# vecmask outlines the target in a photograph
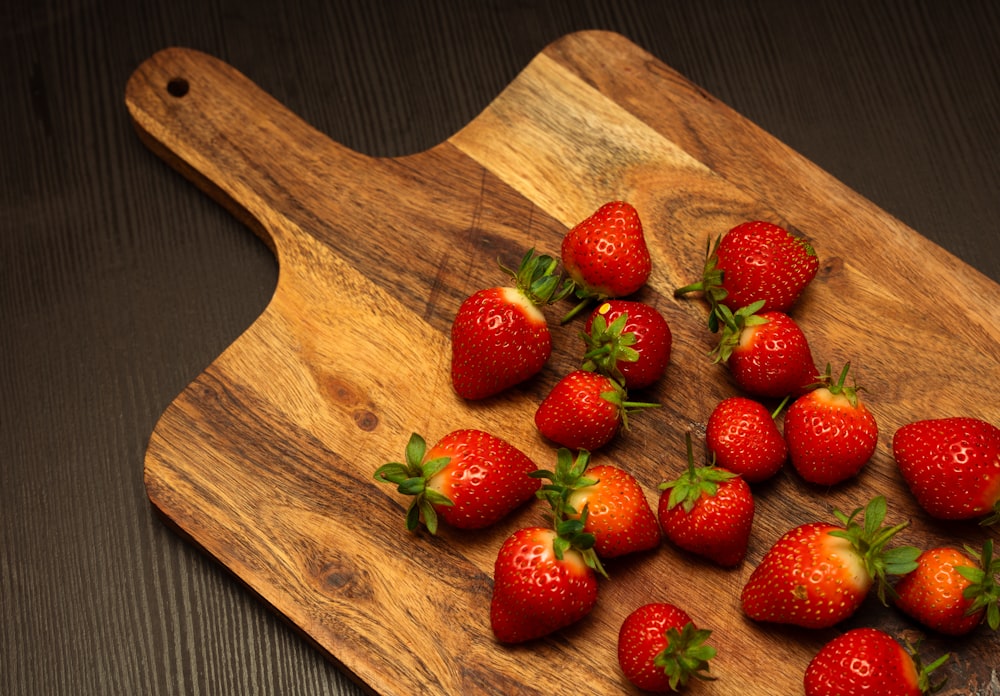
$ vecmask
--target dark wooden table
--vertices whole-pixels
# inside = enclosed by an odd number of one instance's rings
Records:
[[[372,155],[400,155],[429,148],[465,125],[550,41],[577,29],[604,28],[620,32],[895,216],[996,281],[1000,276],[1000,10],[992,1],[810,3],[785,0],[740,5],[723,0],[663,2],[303,2],[278,10],[273,2],[208,0],[138,3],[122,0],[52,3],[11,0],[0,13],[5,39],[1,44],[0,291],[0,694],[351,694],[359,691],[349,679],[228,575],[164,526],[145,500],[142,459],[153,425],[168,403],[260,314],[276,285],[274,258],[253,234],[144,148],[133,133],[123,102],[125,81],[140,62],[169,44],[195,47],[229,62],[334,140]]]

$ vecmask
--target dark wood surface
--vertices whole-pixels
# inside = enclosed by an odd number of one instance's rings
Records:
[[[162,164],[137,141],[124,107],[124,82],[141,61],[168,45],[186,45],[223,58],[335,141],[371,155],[401,155],[433,147],[474,118],[548,42],[578,28],[607,28],[620,32],[919,232],[993,279],[1000,279],[1000,203],[998,10],[991,2],[801,4],[778,1],[740,9],[733,3],[303,3],[279,12],[268,3],[181,2],[150,4],[111,2],[38,4],[17,0],[3,11],[2,196],[0,299],[4,326],[0,394],[0,613],[0,694],[356,693],[348,679],[231,577],[163,525],[149,507],[142,481],[142,459],[154,423],[173,398],[260,314],[275,288],[277,267],[265,245],[226,212]]]

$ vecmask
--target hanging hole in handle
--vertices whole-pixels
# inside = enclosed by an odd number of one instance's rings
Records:
[[[167,92],[172,96],[178,98],[184,97],[189,92],[189,82],[184,78],[177,77],[170,80],[167,84]]]

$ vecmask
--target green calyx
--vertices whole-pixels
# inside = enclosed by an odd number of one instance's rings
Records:
[[[585,530],[588,511],[585,507],[579,519],[571,518],[557,521],[554,527],[556,534],[553,544],[553,552],[557,559],[562,560],[566,552],[572,549],[579,553],[587,566],[604,577],[608,577],[593,547],[595,543],[595,535]]]
[[[911,546],[905,546],[886,548],[887,544],[896,534],[909,525],[908,521],[890,527],[883,524],[887,512],[886,499],[882,496],[877,496],[871,500],[865,508],[857,508],[848,516],[838,510],[834,510],[834,516],[843,525],[843,529],[829,532],[830,535],[848,540],[860,558],[866,570],[875,583],[877,596],[883,604],[887,604],[887,595],[894,595],[896,591],[887,583],[887,577],[903,575],[915,569],[921,549]],[[863,512],[864,524],[858,523],[857,518]]]
[[[580,450],[574,459],[573,453],[567,448],[560,448],[557,452],[557,461],[555,471],[542,469],[529,473],[530,477],[548,480],[536,494],[538,498],[547,502],[552,512],[554,528],[557,534],[554,544],[554,554],[560,561],[567,550],[574,549],[580,553],[588,567],[606,578],[607,574],[594,550],[595,538],[593,533],[586,531],[586,524],[589,513],[587,505],[577,511],[569,502],[569,498],[575,490],[597,484],[599,480],[585,475],[591,454],[586,450]]]
[[[708,321],[710,330],[714,333],[721,333],[719,343],[710,353],[716,363],[726,362],[739,343],[743,329],[766,324],[768,320],[756,314],[765,304],[765,300],[760,300],[740,309],[734,313],[725,304],[717,304],[709,315]]]
[[[686,432],[687,461],[688,465],[686,472],[675,480],[663,482],[659,486],[660,490],[670,490],[668,501],[668,509],[672,509],[680,505],[685,513],[690,513],[700,498],[704,496],[712,497],[717,495],[719,484],[737,477],[735,473],[713,466],[696,467],[694,460],[693,449],[691,434]]]
[[[380,482],[396,484],[398,492],[412,497],[406,516],[406,526],[409,531],[414,531],[422,520],[430,534],[436,534],[438,526],[438,515],[435,506],[453,506],[455,502],[441,493],[427,487],[427,483],[450,463],[450,457],[440,457],[424,462],[427,447],[424,439],[416,433],[412,433],[405,449],[405,462],[390,462],[379,467],[374,474],[374,478]]]
[[[711,630],[695,628],[693,622],[687,622],[679,632],[674,626],[666,630],[667,647],[654,658],[654,664],[663,669],[664,674],[668,677],[670,687],[675,691],[687,684],[691,677],[705,681],[711,681],[716,678],[708,674],[709,662],[716,654],[716,649],[705,643],[711,634]]]
[[[640,354],[632,347],[636,341],[635,333],[623,331],[629,315],[623,311],[609,325],[604,315],[599,313],[593,319],[589,333],[585,331],[580,333],[586,347],[581,369],[602,374],[614,380],[620,384],[624,384],[624,378],[618,366],[618,362],[637,362]]]
[[[831,365],[827,363],[825,372],[816,383],[810,386],[810,388],[824,388],[834,395],[842,395],[847,398],[852,408],[858,408],[858,392],[864,389],[856,385],[852,386],[845,385],[847,375],[850,369],[851,363],[848,361],[844,366],[836,382],[834,382],[831,370]]]
[[[710,238],[707,244],[706,259],[701,280],[697,282],[675,289],[673,294],[677,298],[692,292],[702,292],[709,305],[713,314],[715,309],[726,297],[729,292],[723,287],[724,273],[722,269],[718,268],[718,249],[723,235],[719,235],[714,241]]]
[[[1000,559],[993,556],[993,539],[985,539],[981,554],[970,547],[965,547],[967,553],[979,562],[979,567],[956,566],[955,570],[970,583],[962,593],[965,598],[973,601],[966,614],[970,615],[985,609],[984,620],[993,631],[1000,629],[1000,584],[996,581],[1000,571]]]
[[[597,484],[600,480],[585,475],[590,459],[590,453],[586,450],[579,450],[575,458],[568,448],[560,448],[557,452],[557,463],[554,471],[542,469],[529,473],[530,477],[547,480],[536,493],[537,498],[548,502],[557,521],[581,515],[582,511],[574,508],[569,501],[570,496],[577,490]]]
[[[512,277],[517,288],[531,302],[537,306],[552,304],[563,299],[573,292],[575,285],[572,280],[564,278],[562,274],[556,274],[558,260],[548,255],[536,254],[534,248],[527,250],[516,271],[499,264],[503,271]]]

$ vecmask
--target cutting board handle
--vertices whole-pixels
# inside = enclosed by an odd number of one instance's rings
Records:
[[[280,259],[283,242],[299,230],[289,219],[289,214],[302,208],[303,198],[328,195],[331,190],[346,193],[371,158],[331,141],[269,95],[236,69],[212,56],[190,49],[171,46],[153,55],[138,67],[127,82],[125,102],[139,137],[153,152],[218,201],[256,232]]]

